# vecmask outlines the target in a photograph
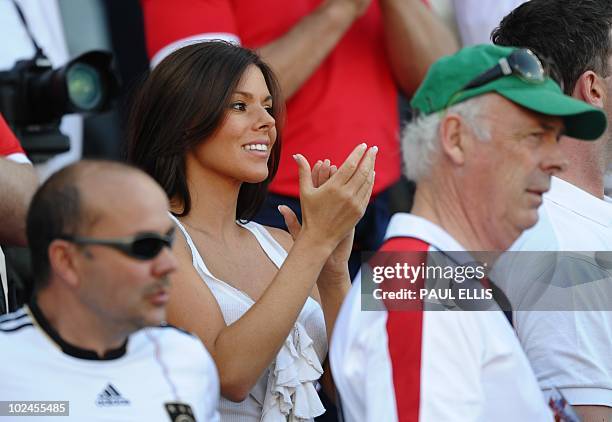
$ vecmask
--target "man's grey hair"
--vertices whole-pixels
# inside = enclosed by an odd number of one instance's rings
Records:
[[[417,182],[429,173],[432,162],[440,150],[439,131],[441,122],[446,114],[453,113],[460,115],[470,127],[479,140],[486,141],[490,139],[489,127],[483,120],[478,117],[487,99],[479,96],[449,107],[445,112],[440,113],[436,112],[426,116],[417,117],[406,125],[402,135],[401,142],[405,175],[409,179]]]

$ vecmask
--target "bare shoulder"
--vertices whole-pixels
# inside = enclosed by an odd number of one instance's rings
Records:
[[[294,242],[292,237],[287,231],[277,228],[268,226],[264,226],[266,229],[272,236],[287,252],[291,249]]]
[[[167,307],[167,322],[197,335],[210,350],[214,350],[214,346],[217,336],[226,325],[218,302],[206,283],[200,276],[193,264],[192,251],[183,236],[177,236],[173,251],[177,262],[177,266],[170,276],[172,287],[170,298]]]

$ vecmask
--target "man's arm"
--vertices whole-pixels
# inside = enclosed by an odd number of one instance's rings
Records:
[[[384,22],[385,42],[392,70],[397,82],[402,90],[407,95],[412,95],[421,82],[431,64],[441,56],[454,53],[458,48],[458,44],[453,34],[421,0],[380,0],[380,4]]]
[[[27,210],[31,199],[38,184],[37,176],[32,165],[27,163],[18,163],[0,156],[0,243],[25,246],[27,242],[25,233],[26,217]]]
[[[372,0],[325,0],[314,11],[304,17],[286,33],[258,48],[259,53],[272,67],[278,78],[285,97],[290,98],[304,84],[331,52],[353,24],[371,5]],[[380,0],[384,18],[385,36],[393,71],[402,89],[410,94],[420,82],[430,64],[443,54],[450,53],[456,50],[456,42],[453,36],[423,3],[423,0]],[[175,48],[197,39],[224,39],[236,41],[240,39],[231,3],[223,0],[203,2],[183,0],[173,2],[171,8],[165,0],[142,0],[149,52],[155,64]]]
[[[258,50],[263,59],[273,68],[286,98],[290,98],[316,70],[323,61],[335,47],[352,23],[365,12],[372,0],[327,0],[313,12],[305,17],[288,32],[282,36],[262,47]]]
[[[259,53],[273,68],[286,98],[291,97],[314,72],[334,48],[355,20],[366,11],[372,0],[325,0],[313,11],[304,17],[283,35],[259,47]],[[233,5],[229,0],[209,0],[205,2],[190,0],[175,0],[171,5],[165,0],[141,0],[143,9],[148,49],[154,66],[173,50],[196,40],[219,39],[235,42],[240,42],[239,29],[235,19]],[[278,1],[278,7],[282,7],[284,2]]]

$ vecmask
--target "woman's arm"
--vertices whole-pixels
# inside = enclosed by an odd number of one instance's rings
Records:
[[[343,302],[350,288],[351,284],[348,266],[348,262],[352,248],[354,233],[354,227],[332,253],[326,262],[317,281],[314,291],[316,292],[318,301],[321,305],[324,315],[328,345],[331,341],[332,335],[336,320]],[[328,160],[317,162],[313,168],[312,177],[314,186],[322,186],[337,171],[337,167]],[[323,361],[324,372],[319,381],[329,400],[335,401],[336,393],[328,358]],[[296,238],[301,228],[295,213],[287,207],[282,207],[278,210],[283,214],[292,237]]]
[[[352,249],[354,233],[354,227],[338,245],[327,260],[318,278],[314,293],[323,310],[325,321],[327,338],[329,343],[340,307],[351,285],[348,263]],[[312,177],[313,185],[317,187],[323,185],[331,176],[337,172],[337,167],[328,160],[318,162],[313,166]],[[296,239],[301,229],[296,215],[291,209],[282,205],[279,210],[284,217],[291,236],[282,236],[285,244],[292,238]]]

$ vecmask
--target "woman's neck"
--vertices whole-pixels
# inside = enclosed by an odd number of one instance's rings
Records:
[[[187,159],[186,168],[187,186],[190,194],[191,206],[188,214],[183,217],[179,217],[181,221],[194,229],[207,234],[218,239],[225,239],[229,233],[234,233],[239,227],[235,224],[236,216],[236,210],[241,181],[224,177],[196,163],[191,163]],[[180,213],[184,205],[174,198],[171,202],[171,210],[175,213]]]

